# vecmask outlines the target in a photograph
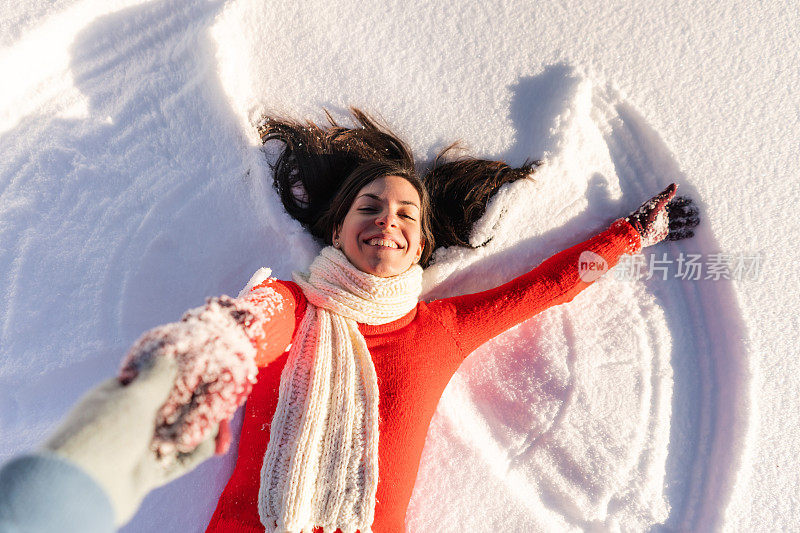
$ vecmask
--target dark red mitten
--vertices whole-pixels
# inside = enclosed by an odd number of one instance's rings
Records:
[[[677,187],[676,183],[672,183],[666,189],[643,204],[629,216],[625,218],[637,231],[641,237],[641,244],[642,248],[653,245],[667,238],[670,232],[670,223],[667,205],[675,195]]]

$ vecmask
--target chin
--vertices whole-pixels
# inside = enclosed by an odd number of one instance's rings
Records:
[[[398,275],[399,273],[392,269],[378,269],[371,272],[370,271],[371,274],[380,277],[392,277]]]
[[[345,251],[345,255],[354,266],[363,272],[379,277],[391,277],[399,275],[406,271],[410,267],[412,263],[409,258],[408,264],[397,264],[403,258],[397,257],[391,257],[387,254],[375,255],[371,254],[355,253],[348,255]]]
[[[392,277],[400,274],[402,271],[395,267],[388,265],[382,265],[374,265],[367,269],[362,269],[366,272],[379,277]]]

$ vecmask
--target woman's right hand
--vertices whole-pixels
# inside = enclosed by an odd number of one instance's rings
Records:
[[[135,381],[141,368],[158,358],[170,358],[177,362],[178,370],[174,383],[166,400],[158,411],[151,448],[158,458],[166,464],[173,460],[176,455],[189,453],[216,431],[216,454],[226,453],[231,440],[228,422],[238,407],[244,403],[257,377],[256,352],[250,332],[253,316],[246,301],[223,296],[208,299],[205,306],[187,311],[179,322],[159,326],[144,333],[131,348],[123,362],[118,377],[119,382],[124,385]]]

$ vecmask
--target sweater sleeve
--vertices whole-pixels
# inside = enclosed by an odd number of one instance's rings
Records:
[[[502,285],[482,292],[432,301],[428,304],[430,309],[439,316],[442,323],[452,334],[464,357],[490,339],[550,307],[571,301],[578,294],[602,274],[617,264],[621,256],[627,253],[636,253],[642,248],[639,233],[625,219],[616,219],[607,230],[581,243],[567,249],[549,258],[532,270]]]
[[[254,287],[250,291],[239,297],[253,313],[258,324],[253,330],[253,336],[252,341],[256,348],[256,364],[260,367],[266,366],[283,354],[290,344],[294,334],[297,316],[302,310],[298,303],[300,299],[298,293],[299,289],[295,284],[278,280],[274,278],[269,278]]]

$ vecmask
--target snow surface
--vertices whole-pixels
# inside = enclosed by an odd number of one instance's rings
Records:
[[[426,299],[469,292],[501,283],[623,216],[674,180],[700,204],[703,221],[694,238],[645,250],[645,256],[674,258],[683,253],[757,254],[763,259],[757,280],[623,280],[608,274],[568,304],[546,312],[495,339],[468,357],[445,391],[431,426],[406,524],[414,531],[570,529],[599,530],[694,529],[757,530],[792,529],[800,518],[798,405],[797,295],[798,225],[790,218],[799,193],[796,164],[800,156],[800,13],[790,2],[483,2],[310,2],[281,5],[252,1],[27,1],[5,4],[0,36],[0,282],[5,305],[0,312],[0,460],[39,444],[82,393],[115,372],[124,353],[144,330],[174,320],[212,295],[236,294],[260,266],[285,279],[311,262],[319,247],[282,209],[269,184],[269,173],[251,121],[265,110],[322,121],[322,106],[341,117],[349,104],[381,114],[425,162],[450,141],[462,138],[474,154],[518,164],[530,157],[547,160],[533,180],[510,185],[497,194],[472,238],[490,244],[477,250],[442,250],[425,275]],[[203,531],[235,460],[233,451],[152,494],[125,531]]]

